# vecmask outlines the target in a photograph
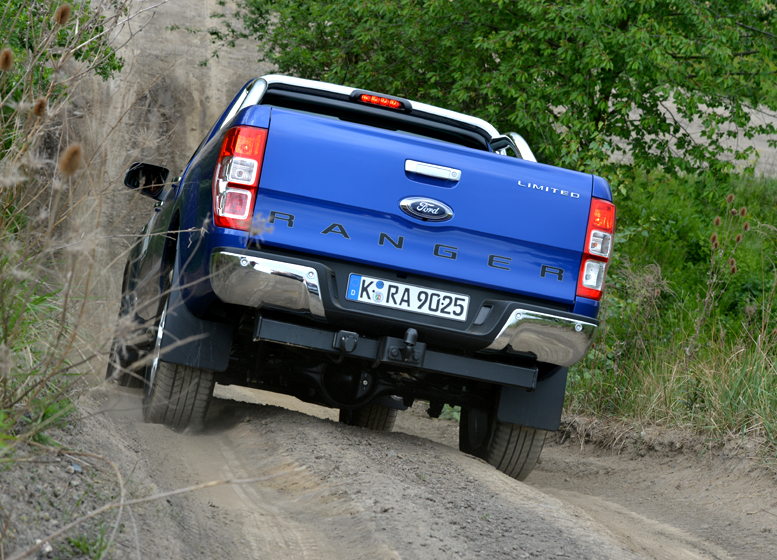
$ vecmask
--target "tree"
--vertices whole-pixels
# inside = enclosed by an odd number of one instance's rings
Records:
[[[775,74],[777,67],[777,9],[767,1],[621,0],[324,0],[238,0],[242,33],[230,24],[210,31],[215,40],[233,41],[236,36],[256,38],[262,58],[276,65],[282,73],[346,84],[434,104],[482,117],[504,131],[516,130],[528,140],[541,161],[579,169],[595,169],[614,156],[629,155],[634,163],[647,169],[661,168],[668,172],[731,171],[735,161],[754,163],[755,150],[741,142],[760,134],[775,134],[775,126],[755,123],[750,116],[757,109],[777,109]],[[692,137],[689,122],[702,131]]]

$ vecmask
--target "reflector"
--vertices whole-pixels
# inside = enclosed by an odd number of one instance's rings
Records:
[[[243,219],[247,218],[249,211],[249,204],[251,200],[251,192],[245,190],[228,188],[225,194],[223,210],[221,213],[223,216],[238,219]]]

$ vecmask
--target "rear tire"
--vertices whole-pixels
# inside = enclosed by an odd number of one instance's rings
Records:
[[[482,458],[502,472],[520,481],[525,480],[537,464],[543,447],[547,431],[498,421],[495,413],[487,414],[483,411],[462,407],[459,440],[460,451]],[[484,431],[482,421],[488,416],[488,429]]]
[[[371,429],[371,430],[388,432],[392,431],[397,415],[399,410],[378,405],[367,405],[356,410],[340,409],[339,421],[348,425]]]
[[[542,451],[547,431],[528,427],[504,423],[498,421],[489,447],[487,462],[506,474],[520,481],[525,480],[535,467]]]
[[[169,304],[169,295],[165,295],[160,310],[152,354],[152,361],[145,369],[145,378],[143,402],[143,414],[145,422],[154,423],[162,423],[178,431],[182,431],[188,428],[194,431],[202,430],[212,396],[215,384],[213,371],[163,362],[160,358],[162,341]]]
[[[207,370],[163,362],[159,362],[152,382],[147,384],[144,393],[143,411],[145,421],[151,423],[162,423],[178,431],[182,431],[188,428],[199,432],[203,427],[215,385],[213,372]]]

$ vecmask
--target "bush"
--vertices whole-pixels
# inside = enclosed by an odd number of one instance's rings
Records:
[[[710,169],[721,171],[756,156],[754,147],[730,139],[776,132],[772,124],[760,124],[750,118],[751,107],[777,108],[773,74],[777,44],[777,10],[773,4],[737,1],[696,3],[655,0],[649,4],[620,0],[599,0],[562,2],[457,0],[386,0],[374,3],[357,0],[236,0],[238,22],[220,13],[221,26],[209,30],[215,41],[234,46],[236,37],[253,37],[259,44],[261,58],[275,65],[281,73],[328,81],[410,98],[485,118],[502,131],[515,130],[524,135],[541,161],[579,170],[596,170],[614,154],[628,156],[637,166],[689,173]],[[691,120],[702,132],[693,135],[683,123]]]

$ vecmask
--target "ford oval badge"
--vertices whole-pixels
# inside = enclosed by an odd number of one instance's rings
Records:
[[[453,211],[450,207],[443,203],[432,199],[421,197],[409,197],[400,201],[400,207],[402,211],[411,216],[426,221],[445,221],[453,218]]]

